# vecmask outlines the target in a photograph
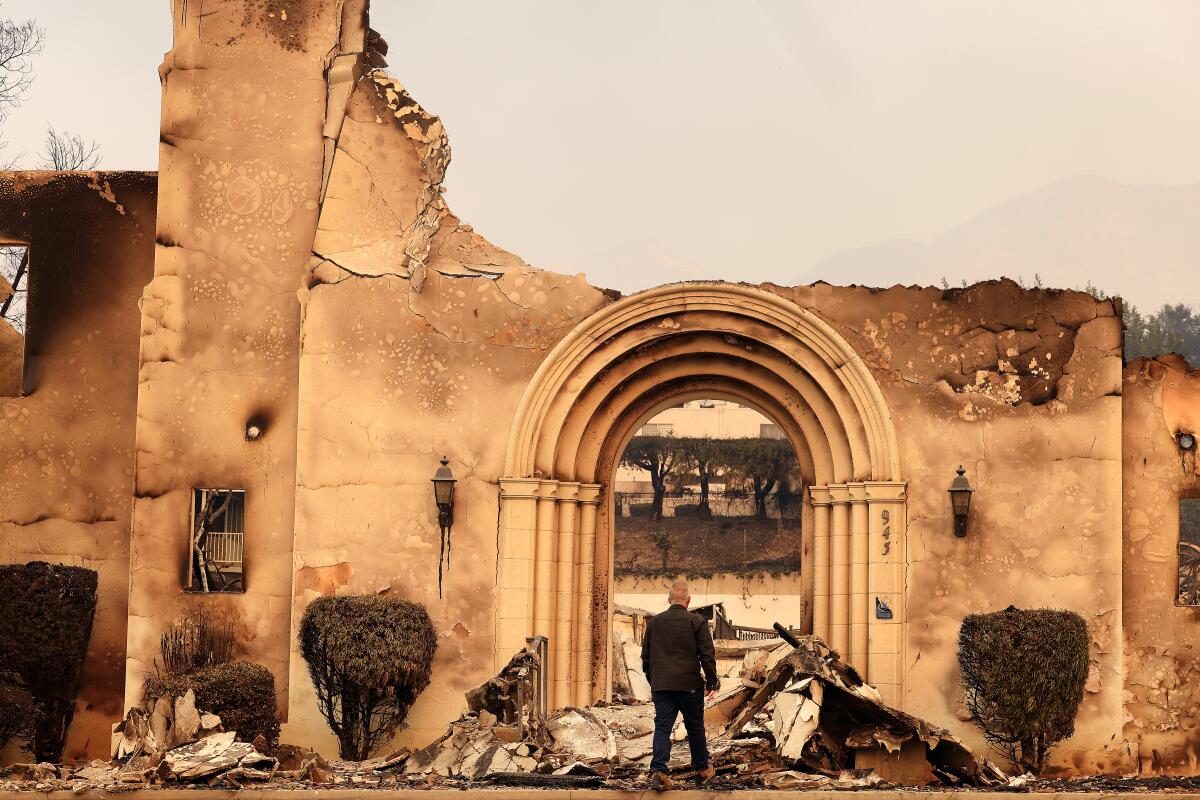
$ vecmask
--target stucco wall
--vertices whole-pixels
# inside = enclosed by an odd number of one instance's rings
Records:
[[[327,71],[343,49],[361,50],[365,29],[361,3],[308,0],[279,8],[249,1],[206,5],[178,0],[171,5],[174,43],[160,70],[163,84],[157,236],[154,276],[142,298],[142,333],[133,543],[136,564],[131,573],[126,704],[139,703],[143,678],[158,652],[158,638],[170,621],[198,607],[235,622],[239,657],[262,663],[274,672],[282,708],[286,708],[293,535],[299,306],[296,297],[311,249],[324,170]],[[245,489],[245,594],[191,595],[182,592],[188,556],[191,490],[196,487]],[[252,421],[264,431],[259,439],[248,441],[245,430]]]
[[[868,361],[881,385],[895,423],[909,499],[906,578],[905,709],[950,727],[979,750],[987,750],[974,725],[964,720],[956,658],[957,630],[965,614],[1015,606],[1065,608],[1081,612],[1092,634],[1092,669],[1074,737],[1054,751],[1053,767],[1085,771],[1119,770],[1125,755],[1116,732],[1121,728],[1121,574],[1120,570],[1121,326],[1112,301],[1098,301],[1081,292],[1025,290],[1010,281],[995,281],[955,290],[897,287],[885,290],[815,286],[779,291],[826,316]],[[975,490],[967,538],[954,537],[947,489],[961,463]]]
[[[1196,453],[1180,451],[1174,436],[1200,430],[1200,374],[1179,357],[1165,356],[1154,360],[1138,359],[1129,364],[1124,374],[1124,459],[1123,464],[1125,528],[1123,557],[1127,725],[1124,730],[1139,771],[1200,774],[1200,607],[1176,606],[1180,498],[1200,497],[1200,481]]]
[[[125,651],[132,472],[137,391],[138,297],[152,270],[155,199],[155,175],[148,173],[0,173],[0,239],[30,244],[27,395],[0,397],[0,562],[46,561],[86,567],[99,572],[98,605],[65,757],[103,756],[108,750],[110,724],[120,717]]]

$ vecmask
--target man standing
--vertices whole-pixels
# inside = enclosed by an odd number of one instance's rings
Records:
[[[688,739],[693,769],[701,782],[712,777],[715,769],[710,765],[704,727],[704,701],[714,694],[719,685],[713,643],[707,622],[701,615],[687,611],[691,600],[687,584],[677,581],[668,592],[669,609],[651,618],[647,625],[642,644],[643,671],[651,686],[655,712],[655,723],[650,778],[651,788],[660,791],[671,788],[668,766],[671,749],[671,733],[678,714],[682,713]]]

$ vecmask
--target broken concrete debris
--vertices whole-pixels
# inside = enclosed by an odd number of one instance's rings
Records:
[[[738,684],[723,691],[706,706],[706,726],[718,779],[744,786],[840,788],[879,784],[924,785],[936,781],[946,785],[980,787],[1004,785],[1009,778],[988,761],[980,761],[945,730],[883,704],[877,691],[815,637],[804,637],[789,643],[767,643],[769,648],[745,648]],[[404,774],[522,785],[548,785],[513,780],[512,773],[551,775],[598,775],[610,783],[642,778],[650,760],[653,728],[652,705],[638,701],[560,709],[550,714],[540,734],[522,742],[512,727],[498,723],[519,718],[514,689],[516,674],[533,666],[530,651],[523,651],[494,679],[467,694],[472,711],[453,724],[444,737],[410,756],[404,766]],[[678,724],[672,738],[678,747],[672,758],[672,768],[684,769],[688,758],[683,727]]]
[[[0,790],[15,788],[112,790],[178,784],[241,787],[245,781],[275,787],[333,786],[422,788],[443,783],[471,783],[550,788],[607,786],[626,789],[643,783],[652,752],[653,704],[637,701],[558,709],[541,718],[538,684],[540,653],[524,648],[494,678],[466,693],[469,710],[433,743],[415,752],[403,749],[361,762],[327,762],[314,752],[287,745],[270,750],[261,738],[254,743],[238,742],[234,731],[222,731],[219,718],[196,709],[194,694],[160,699],[150,712],[134,707],[114,731],[112,762],[95,761],[75,769],[47,764],[19,765],[0,773]],[[934,782],[957,787],[1006,786],[1010,779],[989,762],[979,760],[945,730],[884,704],[875,689],[816,636],[745,648],[737,681],[707,703],[705,718],[717,788],[839,789],[886,785],[923,785]],[[673,730],[672,771],[684,773],[690,762],[682,723]]]

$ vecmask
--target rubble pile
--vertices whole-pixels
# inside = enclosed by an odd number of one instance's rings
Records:
[[[326,761],[314,752],[282,744],[269,753],[265,741],[237,742],[235,733],[221,730],[219,717],[196,710],[193,693],[175,699],[161,698],[149,712],[134,708],[114,732],[114,759],[73,769],[46,764],[20,765],[0,771],[0,791],[15,789],[117,790],[168,785],[203,785],[239,788],[246,782],[272,787],[427,788],[439,785],[483,785],[632,788],[644,783],[653,745],[653,705],[639,701],[546,711],[539,695],[540,667],[536,651],[520,651],[498,675],[466,693],[469,711],[449,726],[444,735],[419,751],[400,750],[359,763]],[[709,782],[714,789],[761,788],[825,789],[938,783],[956,787],[1006,786],[1010,780],[990,762],[979,760],[945,730],[883,704],[877,691],[816,637],[789,637],[787,642],[756,646],[726,642],[727,655],[741,657],[736,670],[728,669],[722,691],[706,705],[705,722],[716,777]],[[672,731],[671,771],[683,774],[690,762],[682,721]]]
[[[878,784],[924,785],[934,781],[953,786],[989,787],[1006,784],[1008,777],[988,761],[981,761],[945,730],[885,705],[876,690],[814,636],[772,646],[734,648],[743,656],[737,682],[707,704],[705,722],[718,779],[741,786],[804,787],[854,787]],[[525,736],[512,724],[532,717],[532,691],[516,677],[529,675],[528,651],[515,657],[500,675],[467,694],[471,712],[452,724],[443,737],[405,759],[404,775],[528,785],[553,785],[553,781],[514,780],[515,774],[586,778],[611,784],[644,776],[652,754],[653,706],[641,702],[559,709],[538,725],[532,721]],[[682,722],[677,722],[673,735],[672,768],[685,768],[689,759]]]

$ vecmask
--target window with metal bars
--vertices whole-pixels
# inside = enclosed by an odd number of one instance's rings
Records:
[[[200,592],[241,592],[245,590],[244,573],[245,491],[238,489],[195,488],[193,494],[187,585],[188,590]]]

